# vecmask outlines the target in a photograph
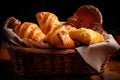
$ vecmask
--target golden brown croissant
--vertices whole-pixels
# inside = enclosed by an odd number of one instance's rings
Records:
[[[73,31],[77,29],[77,28],[74,27],[70,25],[65,24],[65,25],[60,26],[63,27],[64,30],[68,33],[71,31]]]
[[[71,30],[76,30],[76,28],[69,25],[64,25],[58,28],[54,29],[54,31],[53,31],[47,35],[46,40],[47,42],[54,46],[58,48],[63,48],[61,49],[66,48],[74,48],[75,46],[75,45],[74,41],[70,38],[69,33]]]
[[[37,14],[36,12],[36,17],[39,25],[43,33],[47,34],[46,35],[52,31],[52,30],[60,25],[61,25],[61,24],[58,19],[58,17],[54,14],[50,12],[38,12]]]
[[[45,40],[46,36],[41,30],[38,26],[37,24],[30,22],[22,22],[24,23],[20,23],[22,24],[18,26],[13,26],[13,32],[14,32],[28,45],[32,47],[47,48],[49,47],[49,45],[44,43],[44,38]]]
[[[87,45],[93,44],[96,43],[103,42],[104,40],[103,34],[102,36],[100,33],[99,33],[90,29],[84,28],[79,28],[79,29],[72,31],[69,33],[71,38],[74,40],[79,41],[77,42],[83,43]]]

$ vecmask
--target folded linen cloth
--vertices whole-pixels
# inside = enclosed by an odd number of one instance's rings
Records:
[[[88,46],[84,46],[78,47],[76,49],[78,52],[83,58],[86,62],[96,70],[99,72],[101,72],[101,68],[103,65],[104,64],[105,64],[107,58],[110,57],[111,54],[120,49],[120,45],[119,45],[111,34],[105,34],[105,41],[100,43],[93,44]]]

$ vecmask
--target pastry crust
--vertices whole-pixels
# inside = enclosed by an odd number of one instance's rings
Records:
[[[44,38],[45,40],[46,36],[41,30],[38,26],[37,24],[30,22],[23,22],[22,24],[18,26],[14,26],[13,28],[13,32],[17,34],[23,41],[24,42],[29,46],[31,47],[46,48],[50,48],[50,45],[48,43],[44,43]]]
[[[55,28],[61,25],[61,24],[58,19],[58,17],[54,14],[50,12],[40,12],[36,13],[36,18],[41,29],[43,33],[47,35],[49,33]]]
[[[29,35],[34,28],[38,28],[38,26],[34,23],[29,22],[25,22],[20,25],[22,26],[19,26],[18,30],[19,28],[18,32],[18,36],[20,36],[20,38],[28,38]]]
[[[102,36],[100,33],[99,33],[90,29],[84,28],[80,28],[74,31],[72,31],[69,33],[71,38],[74,40],[79,41],[77,42],[83,43],[87,45],[93,44],[101,42],[105,41],[104,40],[103,34]]]
[[[74,48],[75,47],[75,43],[74,42],[69,35],[69,32],[73,30],[75,30],[77,29],[69,25],[64,25],[58,28],[54,29],[54,31],[53,31],[49,34],[47,35],[46,40],[47,42],[51,44],[51,45],[56,47],[57,48],[61,49],[66,48]]]

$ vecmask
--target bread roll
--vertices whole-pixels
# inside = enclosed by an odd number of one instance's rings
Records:
[[[54,14],[50,12],[40,12],[36,13],[36,18],[41,29],[43,33],[47,35],[49,33],[55,28],[59,26],[60,24],[61,26],[61,24],[58,19],[58,17]]]
[[[51,33],[47,35],[46,40],[47,42],[51,44],[51,45],[56,47],[57,48],[61,49],[66,48],[74,48],[75,46],[75,45],[74,41],[70,38],[69,33],[71,30],[75,30],[77,29],[69,25],[64,25],[58,28],[54,29],[55,30],[51,32]]]
[[[71,38],[74,40],[79,41],[77,42],[83,43],[87,45],[93,44],[101,42],[105,41],[104,40],[103,34],[102,36],[100,33],[99,33],[90,29],[84,28],[78,28],[80,29],[75,29],[77,30],[72,31],[69,33]]]

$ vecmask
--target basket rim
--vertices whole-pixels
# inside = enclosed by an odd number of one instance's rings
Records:
[[[3,45],[9,50],[13,51],[22,52],[23,54],[23,52],[27,54],[28,53],[41,54],[69,54],[73,53],[76,54],[77,53],[76,49],[53,49],[55,48],[47,49],[49,48],[43,49],[37,48],[27,47],[14,45],[6,42],[4,42]]]

